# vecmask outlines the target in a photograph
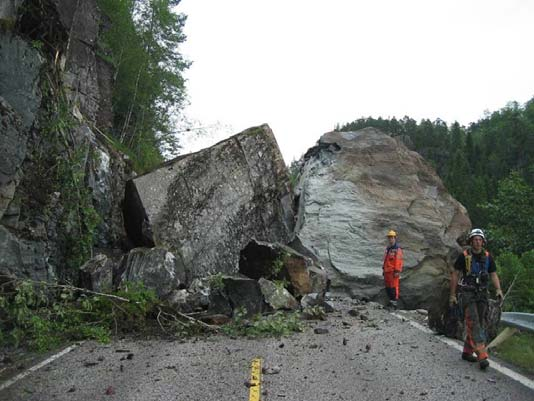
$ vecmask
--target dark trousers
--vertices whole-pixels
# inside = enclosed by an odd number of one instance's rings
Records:
[[[475,352],[479,360],[486,359],[488,356],[486,348],[487,337],[485,319],[488,308],[487,290],[479,290],[477,291],[465,291],[460,293],[460,303],[464,314],[465,334],[464,348],[463,352],[471,354]]]
[[[398,300],[399,296],[400,278],[400,276],[394,277],[394,272],[384,272],[384,279],[386,292],[390,300],[394,301]]]

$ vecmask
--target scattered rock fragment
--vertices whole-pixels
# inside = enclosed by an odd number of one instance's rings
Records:
[[[262,369],[262,373],[268,375],[272,375],[279,374],[281,371],[281,367],[279,366],[274,366],[270,367],[263,367]]]

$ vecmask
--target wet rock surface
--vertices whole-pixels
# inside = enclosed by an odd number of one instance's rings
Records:
[[[253,358],[261,357],[263,361],[262,400],[288,399],[298,401],[321,400],[429,400],[433,401],[474,399],[523,400],[533,399],[534,392],[490,368],[487,372],[481,372],[478,367],[461,360],[460,353],[439,341],[435,336],[418,330],[405,321],[393,316],[376,304],[360,304],[348,299],[335,299],[334,303],[339,311],[331,314],[326,322],[310,322],[304,332],[281,339],[248,339],[219,336],[181,341],[132,340],[128,339],[117,340],[108,345],[86,342],[78,348],[6,389],[0,392],[0,399],[11,400],[166,400],[179,400],[248,399],[249,389],[250,365]],[[369,321],[362,321],[347,314],[347,310],[356,308],[369,315]],[[328,334],[314,334],[316,328],[328,329]]]

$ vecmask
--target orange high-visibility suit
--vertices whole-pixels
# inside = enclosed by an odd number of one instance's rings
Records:
[[[403,264],[403,252],[396,242],[395,244],[386,248],[384,256],[383,267],[383,273],[386,291],[388,296],[391,301],[397,301],[399,297],[400,273],[402,272]]]

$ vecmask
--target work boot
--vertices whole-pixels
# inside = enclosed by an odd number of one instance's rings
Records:
[[[481,359],[479,363],[481,371],[482,370],[484,370],[489,367],[489,363],[488,359]]]
[[[464,360],[470,362],[477,362],[477,358],[471,353],[469,353],[463,352],[461,357],[463,361]]]
[[[397,301],[395,300],[390,300],[389,303],[390,308],[394,310],[398,309],[397,308]]]

